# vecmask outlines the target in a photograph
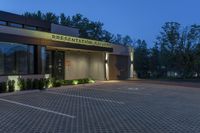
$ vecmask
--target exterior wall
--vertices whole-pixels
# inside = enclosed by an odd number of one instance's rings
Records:
[[[97,80],[104,80],[105,75],[104,68],[104,62],[103,53],[99,53],[97,52],[92,53],[76,51],[69,51],[65,52],[65,79],[75,79],[88,78],[90,77]]]
[[[134,51],[133,47],[130,47],[118,45],[112,45],[113,51],[114,52],[110,53],[110,56],[112,56],[124,58],[123,60],[117,62],[122,62],[128,59],[128,63],[127,65],[128,69],[128,73],[127,80],[128,78],[130,79],[137,78],[136,72],[134,70],[134,64],[133,66],[134,58]],[[110,63],[109,70],[111,71],[115,71],[111,68],[110,67],[114,64]],[[110,62],[115,62],[112,60],[110,60]],[[127,57],[127,59],[125,58],[123,57]],[[112,66],[115,67],[115,66],[116,65]],[[114,72],[115,73],[118,71]]]
[[[69,27],[55,24],[51,24],[51,32],[54,33],[59,34],[72,36],[77,37],[79,36],[79,29]]]
[[[109,79],[112,80],[119,80],[117,79],[121,80],[128,79],[129,77],[129,56],[117,55],[110,55],[109,58]]]
[[[92,53],[90,57],[90,77],[94,78],[92,79],[101,80],[105,80],[105,66],[104,53]]]
[[[129,47],[125,46],[117,45],[112,45],[113,51],[111,54],[120,55],[129,55]]]
[[[89,54],[84,52],[74,51],[68,51],[66,52],[65,53],[65,79],[77,79],[89,77],[89,66],[88,68],[89,64]]]
[[[48,21],[43,21],[30,18],[27,18],[21,15],[19,15],[7,12],[1,11],[0,12],[0,20],[3,21],[15,23],[20,24],[31,26],[37,27],[45,31],[49,31],[51,26],[51,23],[47,22]]]

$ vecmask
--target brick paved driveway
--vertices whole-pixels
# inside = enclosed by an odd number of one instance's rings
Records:
[[[0,133],[119,133],[188,133],[200,133],[200,88],[192,88],[168,85],[136,82],[122,82],[110,82],[99,85],[85,86],[79,86],[71,88],[67,87],[63,87],[58,89],[52,89],[45,91],[38,92],[18,93],[10,95],[0,95]]]

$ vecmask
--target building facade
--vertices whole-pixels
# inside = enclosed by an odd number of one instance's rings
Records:
[[[20,77],[25,78],[34,78],[53,77],[57,79],[64,79],[66,80],[71,79],[92,78],[96,80],[128,79],[133,77],[133,48],[121,46],[99,41],[79,38],[79,30],[77,29],[49,23],[48,22],[31,19],[18,15],[6,12],[0,11],[0,81],[14,80]]]

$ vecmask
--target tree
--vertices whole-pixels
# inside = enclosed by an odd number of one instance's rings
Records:
[[[200,79],[200,43],[198,43],[195,49],[195,58],[194,63],[195,61],[194,65],[194,69],[196,72],[198,78]]]
[[[60,24],[66,26],[72,26],[71,19],[71,17],[69,16],[66,17],[64,13],[61,13],[60,16]]]
[[[146,42],[143,40],[138,40],[134,51],[134,63],[135,71],[136,71],[139,78],[148,78],[149,64],[149,56],[148,58],[149,53]]]
[[[85,17],[81,14],[76,14],[72,16],[67,16],[63,13],[62,13],[58,16],[55,14],[51,12],[43,13],[41,11],[37,11],[39,12],[33,13],[27,12],[23,14],[25,16],[29,18],[35,18],[33,19],[43,20],[47,21],[51,23],[59,24],[79,29],[79,36],[83,38],[93,39],[95,40],[104,41],[121,45],[131,45],[133,42],[130,36],[126,35],[128,36],[123,37],[119,34],[115,35],[111,33],[103,28],[104,24],[102,22],[96,21],[92,21]]]
[[[88,28],[89,32],[88,33],[89,38],[97,40],[101,40],[103,31],[103,27],[102,29],[103,25],[103,23],[99,22],[90,22]]]
[[[117,34],[114,38],[113,43],[116,44],[122,44],[123,43],[122,39],[122,35],[121,34]]]
[[[103,29],[102,34],[101,40],[107,42],[112,42],[114,37],[115,36],[111,33],[105,30],[104,31]]]
[[[159,45],[160,49],[160,60],[161,68],[163,72],[164,75],[162,76],[166,76],[167,72],[171,72],[173,73],[179,71],[178,67],[177,66],[177,62],[179,59],[178,55],[177,57],[177,52],[179,47],[180,35],[180,24],[175,22],[166,22],[162,28],[162,32],[161,30],[159,37],[158,35],[156,43]]]
[[[200,25],[192,25],[189,33],[190,33],[188,38],[189,38],[191,46],[189,47],[190,49],[190,56],[191,54],[193,61],[192,59],[193,63],[192,61],[191,66],[193,66],[191,72],[192,70],[192,74],[195,74],[193,73],[197,74],[197,77],[200,78]]]
[[[59,17],[55,15],[55,14],[51,12],[47,12],[46,14],[43,14],[43,20],[47,21],[52,23],[59,24]]]
[[[28,18],[31,18],[39,20],[43,20],[43,15],[41,11],[37,11],[36,13],[34,12],[35,13],[26,12],[22,15],[26,17]]]
[[[174,74],[176,73],[181,78],[193,78],[195,74],[199,77],[199,68],[200,64],[199,59],[200,59],[199,55],[200,33],[200,26],[198,25],[193,25],[181,28],[180,24],[179,24],[175,22],[167,22],[162,28],[163,30],[158,37],[156,42],[159,46],[160,56],[160,64],[161,72],[163,69],[165,74],[162,76],[167,76],[166,74],[170,72]],[[151,55],[155,52],[151,51]]]
[[[130,45],[134,42],[133,41],[130,36],[126,35],[126,36],[122,38],[122,44],[126,46]]]
[[[155,43],[154,47],[149,50],[149,69],[151,73],[151,77],[158,78],[162,75],[162,72],[160,70],[161,66],[160,65],[160,53],[159,48],[157,43]]]

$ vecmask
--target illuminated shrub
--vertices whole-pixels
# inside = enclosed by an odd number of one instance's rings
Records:
[[[8,92],[14,92],[15,90],[15,81],[13,80],[9,80],[8,83]]]

